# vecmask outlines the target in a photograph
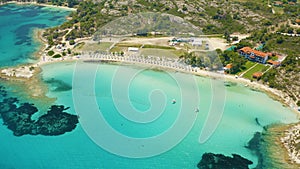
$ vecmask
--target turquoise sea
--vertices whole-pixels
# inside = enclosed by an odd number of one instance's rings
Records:
[[[70,13],[70,11],[62,10],[61,9],[45,7],[32,5],[19,5],[10,4],[8,5],[0,6],[0,67],[7,66],[14,66],[20,64],[27,63],[31,63],[35,61],[35,56],[32,54],[39,49],[40,45],[37,41],[34,41],[33,36],[33,30],[37,28],[43,28],[52,27],[61,24],[65,21],[65,17]]]
[[[79,115],[79,123],[73,131],[57,136],[26,135],[17,137],[4,125],[0,125],[0,136],[1,140],[0,149],[0,169],[7,169],[13,168],[22,169],[44,168],[74,169],[101,168],[110,169],[121,168],[125,169],[140,168],[154,168],[195,169],[204,152],[220,153],[225,155],[238,154],[254,162],[253,167],[257,164],[257,157],[245,147],[254,134],[263,130],[263,126],[274,123],[289,123],[297,121],[296,114],[278,102],[273,100],[263,93],[255,91],[238,84],[233,84],[228,87],[215,85],[216,87],[224,88],[226,95],[224,102],[224,112],[216,130],[206,142],[200,143],[199,138],[212,106],[218,106],[223,105],[212,103],[212,98],[222,93],[215,93],[212,87],[216,84],[220,84],[224,82],[202,77],[197,77],[177,72],[157,71],[135,66],[101,63],[65,62],[45,65],[42,68],[42,79],[49,87],[48,97],[56,98],[55,104],[71,108],[65,111],[71,114]],[[177,136],[185,136],[180,142],[166,152],[145,158],[128,158],[120,155],[130,156],[136,151],[141,152],[145,151],[160,152],[161,147],[165,147],[172,143]],[[148,147],[147,139],[152,139],[165,134],[176,125],[178,127],[173,136],[156,141],[152,146]],[[112,138],[114,134],[108,130],[107,125],[126,139],[111,139],[105,142],[100,141]],[[15,8],[11,11],[28,10],[27,7],[12,7],[8,5],[0,8]],[[16,97],[20,94],[14,93],[14,89],[7,87],[8,95]],[[148,138],[137,144],[130,142],[137,138],[139,139]],[[19,98],[23,102],[35,103],[35,99],[27,100]],[[191,130],[182,133],[181,129],[186,129],[186,126],[191,126]],[[34,51],[25,45],[23,51]],[[96,107],[88,106],[93,101],[97,102]],[[138,118],[130,117],[131,113],[135,113]],[[195,102],[200,112],[195,112]],[[152,109],[154,113],[160,112],[155,116],[151,116]],[[183,119],[178,126],[179,116]],[[27,61],[23,60],[17,63],[23,63]],[[101,116],[105,121],[99,121]],[[24,89],[24,93],[31,92]],[[214,120],[207,123],[216,123]],[[176,103],[171,102],[176,98]],[[159,107],[158,111],[154,107]],[[198,97],[195,93],[199,93]],[[131,145],[132,149],[128,149]]]

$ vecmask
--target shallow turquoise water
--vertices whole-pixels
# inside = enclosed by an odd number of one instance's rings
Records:
[[[210,99],[212,95],[210,87],[212,82],[209,78],[196,77],[197,84],[201,99],[199,103],[199,112],[194,126],[187,136],[178,145],[167,152],[150,158],[134,159],[117,156],[104,150],[95,143],[86,133],[82,127],[89,124],[81,120],[95,117],[85,117],[81,113],[80,124],[73,132],[60,136],[51,137],[39,136],[29,136],[17,137],[13,136],[11,132],[3,126],[0,127],[1,132],[0,137],[3,138],[0,148],[2,159],[0,166],[16,168],[195,168],[201,157],[204,152],[222,153],[228,155],[232,153],[236,153],[251,160],[256,163],[257,158],[248,150],[244,147],[256,131],[262,131],[262,127],[258,126],[255,121],[257,117],[262,125],[280,122],[288,123],[296,121],[296,115],[288,109],[284,107],[278,102],[274,101],[264,94],[260,92],[254,91],[239,85],[226,88],[226,99],[223,117],[217,129],[208,141],[203,144],[198,143],[198,139],[202,128],[209,111]],[[110,89],[114,74],[119,68],[119,66],[113,65],[101,64],[95,78],[95,94],[85,93],[85,87],[72,89],[83,91],[82,94],[96,99],[103,114],[107,121],[112,127],[125,135],[136,137],[147,137],[159,134],[172,125],[178,114],[180,99],[177,99],[175,106],[167,101],[167,106],[162,116],[155,121],[148,124],[144,124],[134,123],[124,119],[116,110],[111,95]],[[168,100],[178,96],[178,86],[171,77],[175,73],[167,73],[148,70],[144,70],[133,79],[130,84],[134,89],[129,88],[129,95],[132,101],[133,106],[146,110],[149,105],[148,97],[150,89],[161,89],[167,97]],[[72,107],[68,112],[75,114],[72,96],[72,90],[65,90],[57,91],[56,89],[65,85],[72,85],[72,81],[75,65],[74,63],[60,63],[56,64],[43,66],[43,80],[55,79],[55,84],[48,83],[51,90],[47,95],[51,97],[57,97],[56,103]],[[126,66],[127,70],[135,70],[139,68]],[[87,76],[83,74],[81,78],[83,82],[86,81]],[[183,92],[190,92],[188,88],[183,88]],[[86,71],[92,65],[86,64]],[[158,82],[160,86],[152,86]],[[92,110],[88,106],[87,111]],[[116,146],[122,148],[121,144]],[[95,133],[100,132],[96,129]]]
[[[65,20],[65,17],[71,12],[69,11],[46,7],[30,5],[18,5],[10,4],[8,5],[0,6],[0,67],[7,66],[14,66],[20,64],[27,63],[31,63],[35,61],[33,54],[40,46],[39,42],[34,41],[32,35],[34,28],[44,28],[51,27],[62,24]]]
[[[199,112],[191,130],[181,142],[170,150],[154,157],[137,159],[120,157],[111,153],[98,146],[94,138],[89,137],[91,133],[86,132],[86,128],[99,124],[90,123],[95,117],[90,114],[92,107],[84,107],[87,111],[80,114],[80,123],[74,131],[58,136],[28,136],[16,137],[4,125],[0,125],[0,136],[1,140],[0,149],[0,169],[14,168],[21,169],[44,168],[78,169],[95,168],[172,168],[179,169],[184,168],[195,169],[203,153],[207,152],[220,153],[227,155],[234,153],[239,154],[246,158],[251,160],[256,164],[257,157],[244,147],[256,131],[262,131],[262,127],[255,122],[256,117],[262,125],[266,125],[279,122],[288,123],[297,121],[296,115],[287,108],[283,107],[280,103],[271,99],[263,93],[251,90],[240,85],[226,87],[225,109],[220,124],[209,140],[202,144],[199,143],[199,136],[209,112],[213,95],[211,85],[216,82],[207,78],[195,77],[197,86],[194,90],[189,82],[180,86],[174,78],[178,75],[183,79],[189,76],[185,74],[146,70],[137,67],[100,64],[94,79],[95,88],[94,92],[90,92],[88,77],[92,66],[91,64],[82,64],[85,70],[79,77],[83,85],[73,86],[75,63],[59,63],[43,66],[42,77],[50,90],[47,96],[57,98],[56,103],[71,107],[66,112],[76,114],[73,99],[75,91],[83,102],[90,98],[95,98],[102,113],[109,125],[121,134],[135,138],[147,138],[162,134],[173,126],[184,105],[179,104],[184,101],[190,109],[194,111],[194,97],[183,98],[181,91],[191,97],[198,90],[200,98],[198,102]],[[33,46],[33,42],[29,45],[30,34],[31,24],[39,21],[38,16],[45,19],[38,24],[50,24],[49,26],[61,23],[66,13],[59,13],[52,9],[50,17],[48,8],[8,5],[0,7],[1,17],[13,15],[17,19],[22,14],[25,18],[20,20],[13,24],[7,24],[10,18],[1,23],[0,30],[5,32],[1,34],[2,39],[4,34],[15,34],[13,28],[11,32],[1,28],[9,26],[16,29],[26,25],[20,34],[25,35],[27,40],[22,41],[22,37],[17,40],[15,36],[6,39],[10,46],[0,45],[1,54],[0,66],[8,66],[28,62],[28,53],[33,53],[37,46]],[[113,94],[111,87],[115,90],[124,88],[124,83],[120,83],[130,77],[126,73],[117,77],[115,73],[121,69],[129,72],[143,70],[133,77],[128,88],[128,96],[134,109],[128,112],[136,110],[147,111],[152,105],[163,105],[164,110],[160,116],[149,123],[136,123],[124,118],[117,109],[115,103],[124,104],[124,99],[119,92]],[[111,140],[117,149],[126,149],[125,142],[117,145],[117,140]],[[150,102],[149,97],[155,91],[164,93]],[[62,20],[49,21],[57,13]],[[98,128],[91,134],[103,134],[102,128]],[[158,149],[164,145],[158,144],[150,148],[154,150]],[[17,53],[12,55],[3,55],[13,51]],[[173,98],[176,98],[176,104],[171,103]],[[187,115],[194,115],[195,112],[187,112]],[[20,45],[13,44],[21,39]],[[12,88],[10,96],[15,95]],[[21,100],[23,101],[34,102],[34,100]],[[176,138],[170,137],[169,142]],[[184,116],[184,120],[191,117]],[[19,50],[6,50],[11,48]],[[14,57],[19,55],[24,57]],[[27,22],[22,24],[23,20]]]

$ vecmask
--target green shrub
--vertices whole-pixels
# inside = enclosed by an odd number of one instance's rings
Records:
[[[57,54],[52,57],[54,58],[58,58],[63,57],[59,54]]]
[[[73,39],[69,41],[70,46],[71,45],[74,45],[75,43],[75,41]]]
[[[54,51],[51,50],[50,52],[49,50],[47,54],[50,56],[53,56],[54,55]]]

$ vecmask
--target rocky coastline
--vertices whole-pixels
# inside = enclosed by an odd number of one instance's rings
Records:
[[[253,137],[248,143],[245,147],[247,148],[258,157],[258,163],[255,169],[268,168],[280,169],[291,168],[300,168],[299,157],[299,145],[300,147],[299,140],[300,136],[298,127],[300,126],[299,122],[298,124],[275,124],[267,126],[264,126],[264,132],[256,132]],[[298,146],[298,151],[297,149]]]

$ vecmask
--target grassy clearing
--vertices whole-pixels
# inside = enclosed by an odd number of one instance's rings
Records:
[[[86,44],[82,47],[82,51],[97,51],[95,50],[101,51],[105,51],[109,49],[109,47],[114,43],[108,42],[102,42],[100,43]]]
[[[175,50],[171,52],[173,53],[178,57],[182,56],[182,55],[186,54],[186,51],[181,49],[179,50]]]
[[[81,42],[81,43],[76,44],[74,48],[75,49],[76,49],[83,50],[81,49],[85,46],[85,42]]]
[[[115,46],[109,51],[112,52],[117,52],[126,51],[127,49],[128,48]]]
[[[239,72],[238,71],[237,75],[241,75],[242,73],[246,71],[250,68],[256,64],[256,63],[257,62],[247,61],[245,65],[245,71]]]
[[[152,45],[146,44],[148,45],[144,45],[143,48],[149,48],[162,49],[170,49],[175,50],[175,47],[170,46],[166,46]]]
[[[209,35],[203,36],[206,38],[225,38],[223,36],[225,35],[223,34],[211,34],[213,35]]]
[[[135,47],[139,48],[143,45],[142,44],[132,43],[118,43],[114,46],[121,47]]]
[[[243,77],[248,79],[253,80],[253,76],[252,78],[253,73],[258,72],[263,72],[269,68],[271,66],[262,64],[258,64],[246,73],[243,75]]]
[[[151,56],[166,57],[173,58],[177,58],[180,56],[177,54],[181,54],[180,51],[173,50],[159,49],[149,48],[145,48],[147,49],[142,49],[140,54],[146,56]]]
[[[284,14],[284,8],[280,7],[273,6],[273,8],[276,14]]]
[[[255,62],[247,61],[245,65],[246,69],[247,70],[256,64]]]

